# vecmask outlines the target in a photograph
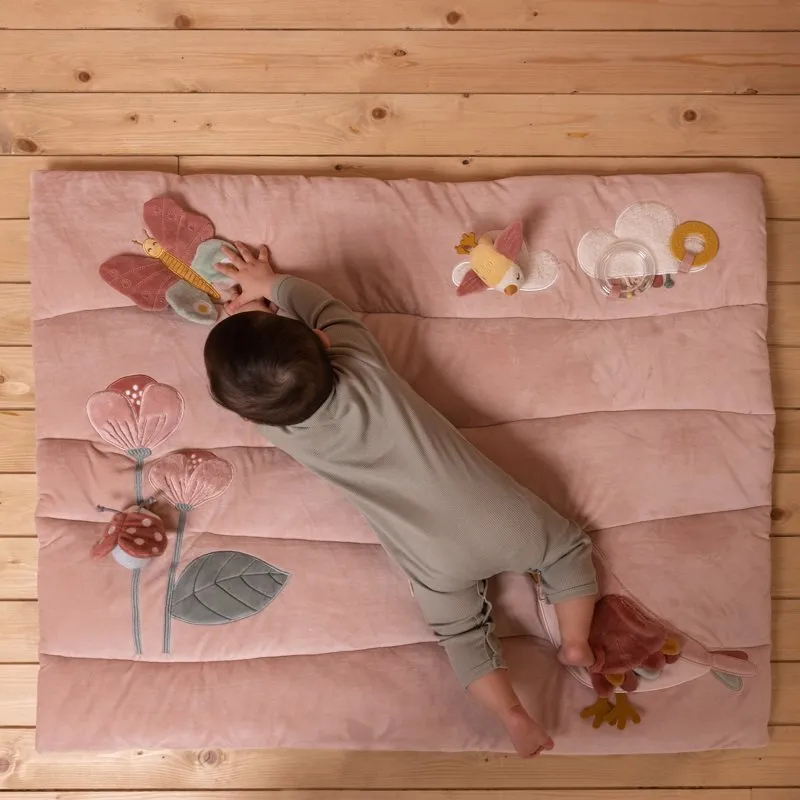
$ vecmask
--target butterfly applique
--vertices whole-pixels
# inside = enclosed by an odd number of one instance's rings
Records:
[[[234,281],[215,271],[214,264],[226,260],[220,248],[229,244],[214,237],[214,226],[207,217],[184,209],[170,197],[162,196],[147,201],[143,208],[143,217],[146,228],[144,242],[134,242],[142,247],[144,254],[121,254],[110,258],[101,265],[99,272],[103,280],[145,311],[164,311],[168,306],[181,316],[193,322],[210,325],[217,321],[218,313],[215,303],[221,299],[221,292],[231,287]]]

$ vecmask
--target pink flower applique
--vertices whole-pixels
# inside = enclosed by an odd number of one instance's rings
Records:
[[[161,459],[151,467],[148,475],[151,486],[178,509],[179,516],[174,549],[169,571],[164,613],[163,653],[169,653],[171,648],[171,623],[177,571],[180,562],[182,543],[189,511],[223,494],[231,484],[233,477],[233,467],[229,462],[206,450],[187,450],[173,453]]]

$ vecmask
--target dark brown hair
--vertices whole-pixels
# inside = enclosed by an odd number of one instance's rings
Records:
[[[333,390],[334,379],[333,370],[324,347],[317,334],[300,321],[260,311],[251,311],[233,315],[216,325],[207,338],[204,355],[212,396],[222,406],[255,423],[273,426],[289,426],[305,421],[320,407]]]

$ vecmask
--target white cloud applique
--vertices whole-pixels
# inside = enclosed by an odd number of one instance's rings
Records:
[[[691,221],[680,224],[674,211],[661,203],[650,201],[632,203],[617,217],[613,232],[598,228],[590,230],[580,240],[577,250],[578,263],[586,274],[601,281],[601,285],[645,277],[648,287],[655,276],[668,276],[683,272],[696,272],[702,270],[716,254],[719,245],[716,233],[705,223]]]

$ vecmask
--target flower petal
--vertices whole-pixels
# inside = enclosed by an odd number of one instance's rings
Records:
[[[138,441],[138,426],[135,414],[131,405],[125,397],[115,392],[104,391],[93,394],[87,402],[87,412],[90,422],[102,439],[113,446],[123,450],[128,450],[141,446]]]
[[[191,475],[189,481],[193,496],[192,506],[196,507],[219,496],[227,490],[233,480],[233,466],[227,461],[212,455],[212,458],[205,458],[197,466]]]
[[[152,465],[148,473],[148,479],[151,485],[157,492],[161,492],[174,506],[184,502],[184,498],[187,494],[184,488],[184,480],[188,475],[188,465],[189,459],[181,453],[173,453],[161,459]]]
[[[151,467],[148,477],[151,484],[156,491],[162,492],[173,505],[184,505],[195,508],[222,494],[229,486],[233,477],[233,468],[231,464],[207,451],[186,451],[171,454],[161,459]]]
[[[129,394],[132,392],[145,389],[149,385],[157,383],[152,377],[141,374],[124,376],[107,386],[107,391],[112,391],[121,394]]]
[[[138,416],[138,437],[140,442],[138,446],[153,449],[159,445],[175,431],[181,422],[184,411],[184,401],[182,395],[174,388],[165,384],[155,383],[146,386],[141,396],[141,403]]]

